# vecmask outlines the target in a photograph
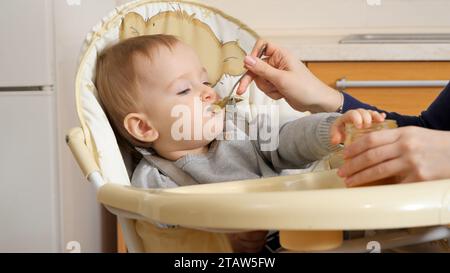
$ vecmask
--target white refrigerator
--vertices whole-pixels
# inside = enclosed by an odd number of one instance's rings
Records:
[[[96,202],[94,192],[88,183],[86,183],[64,142],[64,136],[68,129],[78,125],[75,108],[74,91],[74,81],[80,49],[88,31],[117,5],[126,1],[104,0],[0,0],[0,9],[0,101],[0,252],[70,252],[73,242],[80,245],[82,252],[107,252],[114,251],[115,229],[114,219]]]
[[[47,0],[19,0],[9,1],[1,0],[0,5],[1,14],[0,22],[0,106],[0,252],[56,251],[58,247],[59,231],[58,191],[56,161],[57,163],[54,75],[52,2]]]

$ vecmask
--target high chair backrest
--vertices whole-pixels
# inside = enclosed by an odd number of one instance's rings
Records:
[[[103,49],[121,40],[136,36],[161,33],[175,35],[195,49],[199,55],[203,65],[207,68],[211,82],[218,93],[223,96],[227,93],[240,75],[245,72],[243,65],[243,57],[250,52],[258,38],[257,34],[238,20],[229,16],[218,10],[201,4],[181,1],[157,1],[141,0],[129,3],[117,8],[100,22],[87,37],[84,46],[76,79],[76,101],[78,114],[87,145],[97,162],[105,181],[126,185],[130,184],[129,176],[113,131],[104,112],[97,99],[97,91],[94,83],[95,79],[97,57]],[[246,99],[239,107],[251,115],[256,111],[254,106],[275,104],[280,105],[280,122],[305,115],[293,110],[284,100],[274,101],[257,89],[256,85],[252,84],[245,95]]]

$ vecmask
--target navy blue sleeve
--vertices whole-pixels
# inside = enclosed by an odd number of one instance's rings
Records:
[[[388,119],[396,120],[399,126],[416,126],[440,130],[450,130],[450,84],[448,84],[426,111],[422,112],[420,116],[413,116],[403,115],[393,112],[388,112],[362,102],[353,97],[348,94],[344,93],[344,99],[343,112],[353,109],[362,108],[386,113]]]

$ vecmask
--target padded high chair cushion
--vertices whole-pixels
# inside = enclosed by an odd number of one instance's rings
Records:
[[[105,48],[129,37],[140,35],[161,33],[177,35],[182,40],[192,46],[198,52],[203,63],[208,70],[211,82],[215,84],[215,90],[222,96],[228,93],[240,74],[245,72],[242,65],[244,56],[251,51],[258,37],[253,31],[237,20],[228,16],[217,10],[200,4],[179,2],[136,1],[118,8],[99,23],[88,36],[85,42],[76,80],[76,95],[79,118],[87,140],[87,144],[94,154],[98,164],[106,181],[114,183],[129,185],[130,181],[116,139],[105,114],[97,100],[97,92],[94,84],[96,60],[100,52]],[[253,84],[245,95],[246,100],[239,105],[240,109],[249,113],[251,118],[256,112],[257,105],[280,105],[280,122],[284,123],[290,119],[301,117],[305,114],[293,110],[284,100],[274,101],[263,93]]]
[[[142,221],[136,221],[136,232],[142,239],[144,250],[148,253],[169,253],[173,252],[184,253],[229,253],[233,252],[232,247],[225,233],[216,233],[179,227],[169,228],[171,229],[160,228],[152,224]]]

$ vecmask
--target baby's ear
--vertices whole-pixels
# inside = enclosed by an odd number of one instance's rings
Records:
[[[222,47],[223,65],[223,72],[229,75],[236,76],[240,75],[245,72],[244,63],[244,59],[246,55],[245,51],[240,48],[237,42],[234,41],[225,43]]]
[[[124,126],[128,133],[136,139],[142,142],[149,143],[153,142],[158,139],[159,135],[158,131],[152,125],[145,114],[141,113],[130,113],[125,117],[124,122]]]

